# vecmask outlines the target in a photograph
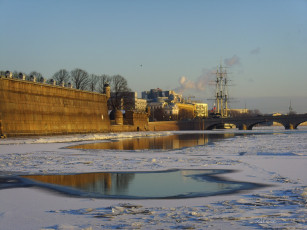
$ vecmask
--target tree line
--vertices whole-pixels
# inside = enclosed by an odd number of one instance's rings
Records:
[[[33,71],[25,75],[27,81],[35,76],[37,82],[44,82],[45,79],[47,83],[52,83],[55,81],[57,85],[71,85],[77,89],[84,90],[101,93],[105,93],[104,90],[104,85],[107,84],[110,86],[113,97],[115,97],[115,100],[109,100],[108,105],[114,109],[119,109],[121,105],[121,101],[123,97],[125,97],[127,92],[131,92],[131,90],[128,86],[128,82],[124,77],[120,75],[116,75],[110,76],[105,74],[99,75],[94,74],[90,74],[86,71],[78,68],[76,68],[69,72],[65,69],[61,69],[53,74],[50,79],[44,78],[42,74],[36,71]],[[16,71],[12,72],[13,78],[20,78],[20,72]],[[0,75],[3,76],[5,75],[6,71],[0,71]]]
[[[120,75],[116,75],[110,76],[105,74],[99,75],[93,74],[89,74],[87,71],[77,68],[69,72],[65,69],[61,69],[53,74],[51,78],[47,79],[46,78],[47,82],[56,81],[56,85],[61,85],[71,83],[73,87],[77,89],[90,91],[95,92],[103,93],[104,84],[109,83],[112,92],[131,92],[131,90],[128,86],[128,82],[124,77]],[[36,76],[37,81],[41,82],[44,78],[42,74],[36,71],[33,71],[26,75],[26,79],[29,80],[31,76]],[[14,78],[19,78],[20,72],[14,71],[12,73]],[[0,75],[5,75],[5,71],[0,71]]]

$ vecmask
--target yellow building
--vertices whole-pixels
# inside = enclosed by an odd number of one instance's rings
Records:
[[[245,108],[246,109],[228,109],[228,114],[236,113],[237,114],[245,114],[249,113],[249,110]]]
[[[201,118],[206,117],[208,117],[208,104],[204,103],[193,103],[194,105],[194,116],[197,117]]]
[[[176,103],[176,104],[178,107],[179,111],[178,120],[193,119],[194,119],[195,115],[194,112],[195,108],[196,107],[192,104]]]

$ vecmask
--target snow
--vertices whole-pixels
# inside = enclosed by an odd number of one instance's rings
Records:
[[[75,230],[112,229],[116,228],[129,229],[244,229],[248,228],[259,229],[307,229],[307,176],[307,127],[301,127],[297,130],[286,130],[278,127],[273,129],[269,127],[248,131],[231,130],[209,131],[149,132],[72,135],[62,136],[22,138],[9,138],[0,140],[0,176],[30,174],[63,174],[89,172],[116,171],[152,171],[172,169],[233,169],[233,173],[221,175],[225,178],[233,180],[261,183],[269,186],[254,190],[242,191],[240,193],[199,198],[171,200],[119,200],[79,198],[66,196],[46,190],[33,187],[23,188],[4,189],[0,190],[0,230],[14,229]],[[241,135],[215,142],[209,145],[167,151],[153,150],[124,151],[106,150],[82,150],[65,148],[72,145],[115,139],[175,134],[173,133],[237,133]]]

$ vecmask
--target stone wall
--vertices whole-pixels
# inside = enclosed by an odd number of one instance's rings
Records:
[[[12,136],[31,135],[40,135],[63,134],[78,133],[101,132],[106,132],[110,131],[110,121],[108,115],[107,102],[106,95],[57,86],[20,80],[16,79],[0,78],[0,135]]]
[[[148,126],[150,131],[168,131],[173,130],[171,131],[184,130],[205,130],[204,120],[200,120],[202,119],[198,120],[194,120],[178,121],[165,121],[153,122],[149,122]]]
[[[137,112],[127,111],[125,115],[125,124],[127,125],[131,125],[135,127],[137,129],[134,131],[146,131],[149,129],[148,126],[148,114],[144,112]]]

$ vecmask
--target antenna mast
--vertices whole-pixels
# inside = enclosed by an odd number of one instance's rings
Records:
[[[293,113],[293,109],[291,105],[291,100],[290,100],[289,113],[289,114]]]

